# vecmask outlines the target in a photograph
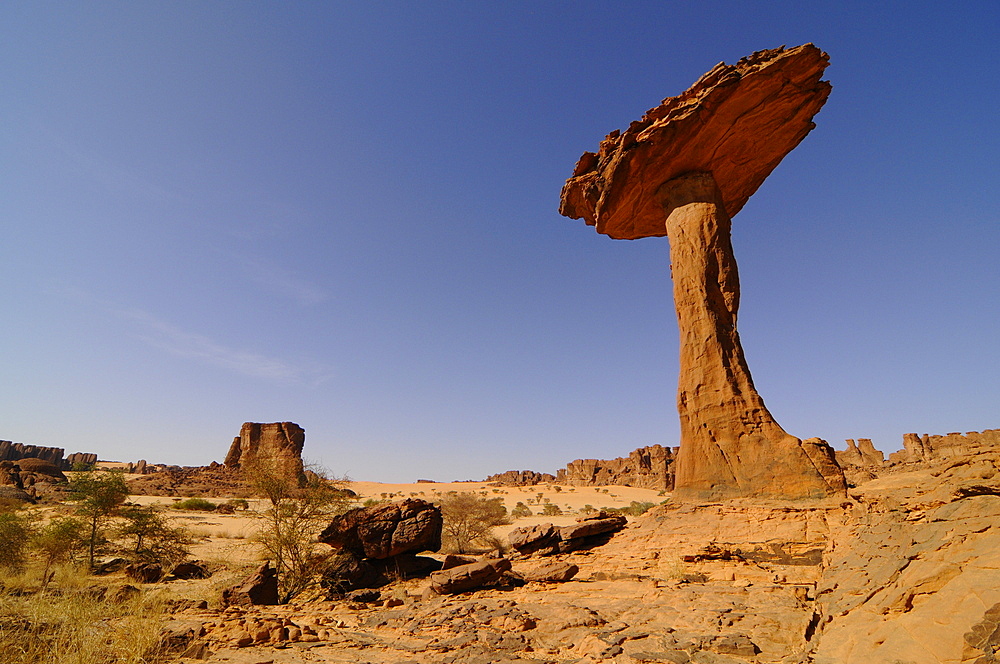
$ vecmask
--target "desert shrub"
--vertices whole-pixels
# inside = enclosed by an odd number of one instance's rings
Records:
[[[532,515],[532,511],[522,502],[517,502],[517,503],[511,512],[511,516],[516,519],[520,518],[524,518]]]
[[[0,567],[5,568],[10,571],[19,571],[23,569],[25,564],[28,545],[33,528],[33,521],[28,514],[11,510],[0,512]]]
[[[597,511],[591,504],[585,504],[579,511],[585,515],[592,514]]]
[[[631,516],[640,516],[653,507],[655,503],[649,502],[632,501],[629,506],[613,508],[611,507],[605,507],[601,510],[609,513],[626,515]]]
[[[193,543],[185,528],[172,527],[163,515],[152,506],[131,505],[124,508],[119,515],[123,518],[116,528],[116,534],[127,541],[122,552],[135,563],[158,563],[166,567],[181,561],[189,555],[188,547]]]
[[[244,469],[249,483],[254,491],[268,500],[271,507],[257,514],[260,528],[254,538],[277,569],[280,600],[286,604],[292,597],[318,584],[320,570],[315,562],[318,535],[334,516],[347,510],[350,494],[344,490],[345,478],[329,478],[324,472],[314,469],[306,473],[303,481],[284,475],[269,466],[255,464]]]
[[[88,565],[93,568],[96,549],[105,541],[104,529],[108,521],[120,508],[128,496],[128,488],[123,475],[120,471],[95,473],[83,473],[72,479],[69,486],[72,499],[78,501],[78,512],[88,520],[89,531],[86,537],[88,548]]]
[[[199,497],[190,497],[175,503],[171,506],[175,509],[195,511],[215,511],[217,507],[216,504],[206,499]]]
[[[492,535],[492,527],[510,523],[502,498],[485,498],[473,493],[465,493],[450,492],[441,497],[440,504],[444,521],[443,528],[444,547],[460,554],[468,553],[476,542],[492,548],[497,544]]]
[[[92,471],[96,469],[96,464],[77,461],[72,464],[71,470],[75,472],[88,472]]]
[[[559,506],[553,503],[546,503],[543,507],[541,514],[545,516],[554,516],[561,515],[562,511]]]
[[[77,553],[85,546],[86,534],[86,524],[81,520],[71,517],[58,517],[52,519],[33,534],[31,544],[41,560],[43,566],[42,573],[42,591],[52,581],[55,565],[70,562]]]

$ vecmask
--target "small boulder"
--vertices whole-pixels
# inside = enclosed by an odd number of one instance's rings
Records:
[[[384,584],[386,580],[380,572],[368,562],[363,560],[349,551],[340,551],[330,556],[323,564],[323,570],[320,577],[320,585],[328,594],[337,595],[354,590],[379,586]]]
[[[555,553],[558,549],[558,545],[560,540],[559,529],[549,522],[532,526],[516,528],[510,532],[508,538],[512,547],[521,554],[529,555],[535,553],[546,554]]]
[[[275,569],[271,567],[269,562],[265,562],[256,572],[248,577],[241,583],[224,590],[222,599],[225,606],[274,605],[279,604],[277,573]]]
[[[172,576],[178,579],[204,579],[211,577],[211,571],[204,565],[197,561],[190,561],[176,565],[171,572]]]
[[[534,569],[530,571],[521,573],[522,578],[528,582],[553,583],[559,583],[568,581],[574,577],[579,571],[578,565],[562,562],[551,562]]]
[[[164,575],[162,565],[155,563],[128,564],[124,569],[126,576],[136,581],[143,583],[155,583],[162,579]]]
[[[505,574],[511,570],[511,561],[502,558],[493,560],[486,560],[432,573],[430,589],[439,594],[446,595],[456,594],[479,588],[498,581],[503,578]]]

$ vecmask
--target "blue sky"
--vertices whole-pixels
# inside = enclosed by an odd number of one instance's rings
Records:
[[[559,192],[580,154],[713,67],[764,48],[813,42],[830,54],[833,91],[813,130],[734,219],[734,243],[743,285],[739,330],[756,384],[778,421],[794,436],[820,436],[842,449],[844,438],[871,437],[882,450],[898,449],[903,432],[940,433],[1000,427],[1000,266],[1000,142],[997,130],[1000,7],[995,3],[607,2],[95,3],[11,2],[0,6],[0,280],[0,439],[96,452],[103,458],[198,465],[221,459],[243,421],[295,421],[307,429],[306,456],[337,473],[364,480],[473,479],[516,467],[550,472],[576,458],[610,458],[649,444],[677,445],[677,337],[665,239],[613,241],[557,213]]]

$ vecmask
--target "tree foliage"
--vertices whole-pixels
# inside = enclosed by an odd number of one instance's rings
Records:
[[[128,505],[121,510],[120,515],[122,519],[115,530],[117,535],[129,541],[124,552],[135,563],[158,563],[166,567],[179,563],[188,556],[192,539],[184,528],[172,527],[164,516],[153,506]]]
[[[96,549],[104,540],[104,529],[110,517],[117,513],[129,494],[123,473],[115,472],[83,473],[70,480],[71,499],[78,501],[78,513],[86,518],[90,529],[86,539],[88,547],[88,565],[93,568]]]
[[[446,546],[461,554],[469,552],[476,543],[495,546],[496,542],[492,535],[493,527],[510,523],[502,498],[485,498],[473,493],[463,492],[450,492],[442,497],[440,502],[443,518],[443,533]]]
[[[316,560],[317,537],[334,516],[346,511],[349,500],[342,484],[347,480],[328,478],[325,473],[309,470],[303,478],[289,477],[264,464],[259,463],[244,467],[246,479],[255,493],[267,499],[270,507],[258,513],[260,529],[255,537],[278,572],[279,593],[282,603],[288,602],[291,598],[318,583],[319,569]]]
[[[12,571],[20,571],[24,566],[29,543],[33,530],[33,523],[31,515],[12,510],[0,512],[0,568],[5,568]]]

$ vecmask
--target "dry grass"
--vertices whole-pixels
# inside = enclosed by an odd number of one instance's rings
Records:
[[[157,596],[146,593],[117,596],[115,587],[102,594],[87,586],[95,580],[68,565],[56,570],[55,578],[45,595],[38,592],[38,578],[30,573],[2,577],[3,589],[0,593],[0,648],[3,664],[151,664],[164,661],[158,646],[164,618],[162,602]]]

